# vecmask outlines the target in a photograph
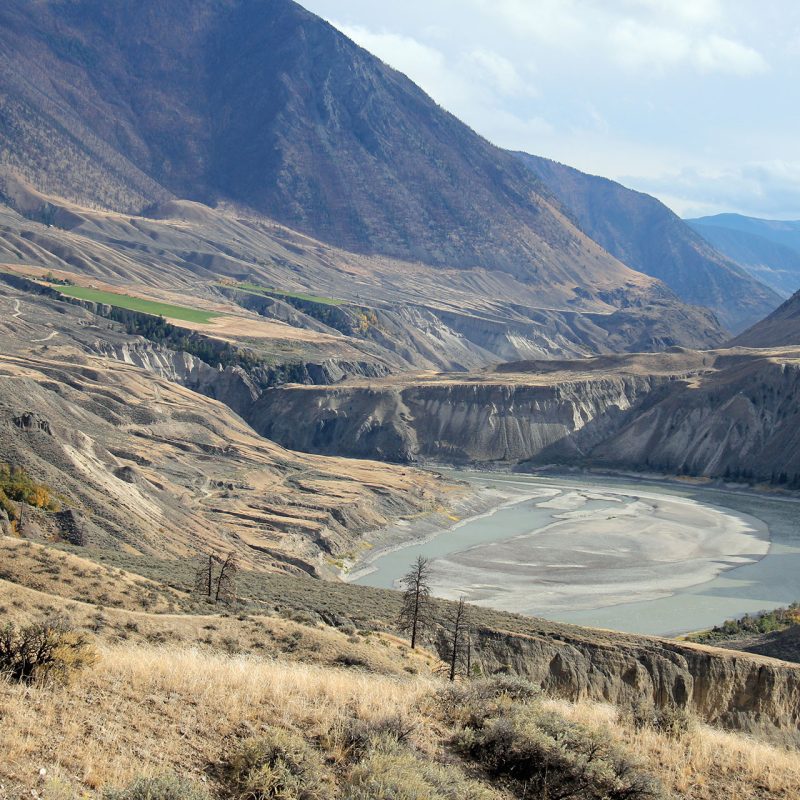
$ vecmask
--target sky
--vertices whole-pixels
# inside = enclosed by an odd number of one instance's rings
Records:
[[[729,211],[776,219],[800,219],[800,2],[796,0],[394,0],[300,0],[302,5],[321,16],[390,65],[406,74],[442,105],[495,144],[544,156],[655,195],[684,218]]]

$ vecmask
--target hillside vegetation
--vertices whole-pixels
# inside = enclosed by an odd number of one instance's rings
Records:
[[[175,593],[169,588],[41,546],[5,538],[4,559],[15,571],[0,578],[0,606],[3,622],[23,627],[55,615],[84,638],[93,651],[59,680],[36,681],[31,685],[0,678],[4,757],[0,761],[0,796],[54,798],[253,798],[383,800],[508,800],[532,796],[601,800],[651,798],[793,798],[800,789],[800,767],[793,752],[711,728],[677,710],[665,713],[643,705],[615,707],[604,703],[562,700],[526,680],[502,675],[448,683],[445,668],[433,652],[409,649],[407,642],[389,634],[245,614],[176,613]],[[119,586],[120,608],[105,608],[49,593],[67,578],[83,584],[108,581]],[[58,567],[62,579],[26,589],[36,565]],[[146,612],[141,610],[140,592],[158,597]]]

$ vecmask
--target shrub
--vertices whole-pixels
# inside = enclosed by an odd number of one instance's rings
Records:
[[[168,773],[163,775],[154,777],[140,777],[124,788],[106,790],[103,794],[104,800],[211,800],[211,796],[207,790],[190,782],[180,778],[173,774]]]
[[[261,736],[245,740],[238,746],[221,767],[219,776],[228,796],[237,800],[265,800],[269,798],[280,798],[284,800],[324,800],[330,796],[321,757],[300,737],[273,727]]]
[[[655,729],[671,738],[676,739],[680,738],[689,732],[693,725],[693,718],[690,712],[685,708],[670,704],[657,710],[654,725]]]
[[[396,745],[387,745],[371,752],[354,766],[344,780],[341,793],[337,796],[344,800],[433,800],[493,800],[499,796],[484,785],[465,776],[462,771],[453,766],[444,766],[419,758],[411,751]]]
[[[437,693],[435,700],[446,721],[450,724],[458,724],[474,726],[480,726],[485,719],[494,713],[499,705],[507,706],[512,702],[526,703],[539,696],[540,690],[536,685],[525,679],[517,676],[500,675],[460,684],[450,685]]]
[[[661,791],[653,778],[637,769],[624,755],[609,744],[607,738],[555,715],[531,708],[514,708],[506,716],[489,719],[482,728],[465,728],[454,736],[453,744],[459,752],[480,764],[490,776],[503,782],[513,791],[545,800],[551,798],[583,800],[640,800],[661,796]]]
[[[349,756],[354,759],[361,758],[373,749],[389,743],[394,745],[405,743],[414,732],[416,728],[416,722],[400,714],[393,714],[368,721],[359,719],[347,719],[343,726],[341,736],[341,744]]]
[[[638,700],[632,704],[623,718],[627,717],[627,721],[637,730],[649,728],[664,734],[670,738],[679,739],[691,730],[693,723],[692,715],[687,709],[671,704],[658,708],[651,702]]]
[[[16,518],[16,511],[6,502],[10,500],[26,503],[31,506],[42,509],[52,511],[58,510],[58,503],[53,497],[49,487],[35,482],[30,477],[22,468],[11,466],[5,463],[0,463],[0,490],[5,498],[3,505],[11,520]],[[13,511],[14,517],[8,512]]]
[[[73,631],[64,620],[55,619],[19,628],[9,623],[0,630],[0,673],[14,681],[30,684],[36,682],[66,682],[77,672],[95,663],[96,659],[95,650],[84,636]]]

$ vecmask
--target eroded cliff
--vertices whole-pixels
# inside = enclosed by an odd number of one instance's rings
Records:
[[[482,629],[474,640],[474,660],[486,672],[511,672],[528,677],[548,691],[572,700],[585,699],[607,701],[624,706],[638,700],[651,701],[658,707],[673,706],[687,709],[709,723],[787,743],[800,744],[800,667],[777,660],[665,640],[560,626],[545,625],[546,631],[527,633]]]
[[[701,352],[677,350],[662,354],[605,357],[567,361],[518,362],[464,377],[431,373],[379,381],[348,381],[334,387],[287,386],[265,393],[253,407],[251,422],[261,433],[297,450],[406,461],[427,460],[459,464],[472,463],[603,465],[624,468],[791,482],[800,474],[798,421],[800,389],[800,352],[790,349],[779,351],[728,350]],[[309,422],[301,427],[287,424],[294,417]]]

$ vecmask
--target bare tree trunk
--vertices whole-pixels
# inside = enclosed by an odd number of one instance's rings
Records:
[[[402,580],[404,586],[403,601],[398,623],[401,630],[410,631],[411,636],[410,647],[415,649],[418,638],[424,627],[429,624],[428,613],[430,594],[430,575],[431,569],[429,560],[419,556]]]
[[[420,586],[418,582],[414,591],[414,606],[412,628],[410,649],[415,649],[419,622],[420,600]]]
[[[238,564],[234,553],[230,553],[222,564],[217,581],[215,600],[216,604],[222,599],[228,602],[233,602],[236,598],[235,576],[238,571]]]
[[[452,638],[452,646],[450,660],[449,681],[454,682],[456,674],[462,637],[464,636],[467,620],[468,611],[463,595],[459,600],[453,617]]]
[[[207,557],[202,556],[200,565],[195,574],[195,581],[194,592],[211,600],[213,593],[214,565],[218,559],[210,552]]]

